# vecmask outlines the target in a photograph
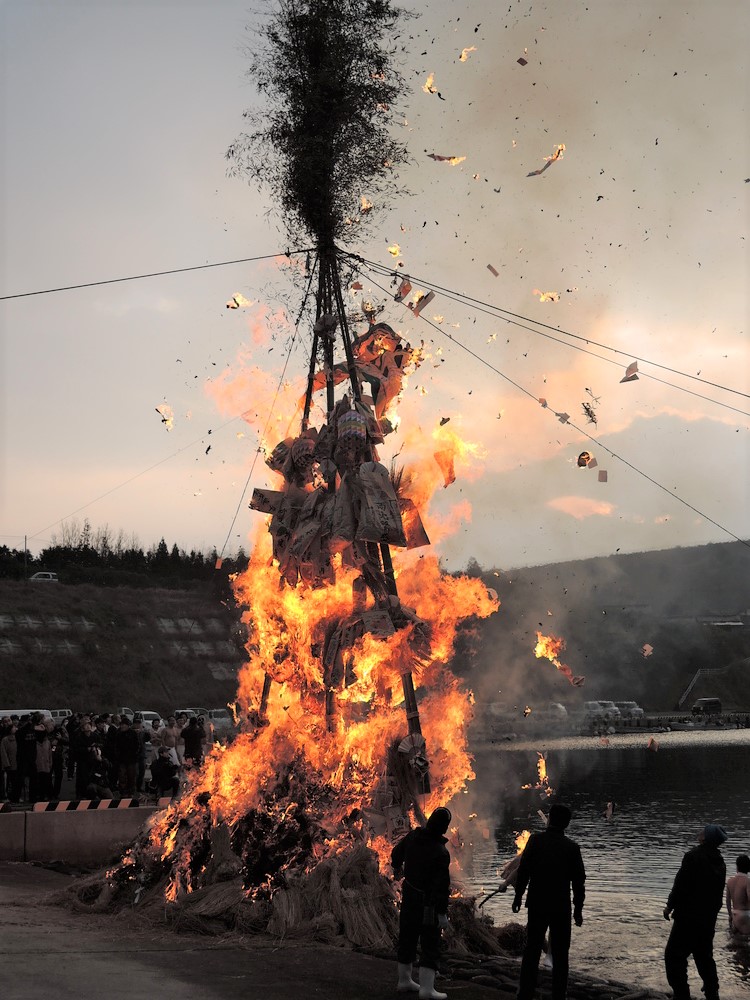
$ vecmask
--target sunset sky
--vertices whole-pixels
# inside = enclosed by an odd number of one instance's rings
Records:
[[[365,297],[385,306],[381,317],[427,351],[404,391],[401,429],[387,440],[380,459],[427,467],[448,430],[472,445],[453,485],[438,490],[425,516],[445,564],[456,569],[473,557],[485,566],[501,568],[750,537],[750,372],[747,233],[750,163],[748,133],[747,10],[732,0],[681,3],[457,3],[433,0],[404,26],[399,42],[405,86],[398,112],[411,161],[398,177],[406,192],[353,233],[347,249],[410,276],[416,289],[440,289],[420,320],[392,300],[390,281],[363,269],[352,309]],[[0,301],[0,544],[37,551],[60,535],[63,522],[86,519],[150,546],[163,536],[170,546],[235,551],[259,520],[247,507],[253,488],[277,481],[256,456],[261,431],[271,447],[288,432],[309,359],[310,326],[303,321],[274,404],[304,286],[304,259],[278,256],[292,246],[268,193],[226,175],[225,150],[243,129],[242,112],[259,101],[246,72],[259,18],[244,2],[5,1],[0,9],[3,72],[0,295],[6,296],[243,258],[266,260]],[[230,311],[225,304],[237,292],[254,305]],[[639,379],[621,384],[628,363],[638,359]],[[171,432],[155,410],[164,404],[175,414]],[[583,449],[596,457],[596,469],[577,467]],[[449,289],[476,300],[482,311],[448,296]],[[565,155],[535,175],[562,143]],[[592,405],[597,423],[588,422],[581,404]],[[428,155],[464,157],[456,166]]]

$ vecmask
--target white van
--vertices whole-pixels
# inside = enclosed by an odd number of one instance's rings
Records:
[[[15,715],[19,717],[26,715],[30,716],[36,713],[40,714],[46,718],[52,718],[51,710],[38,708],[19,708],[21,709],[0,710],[0,718],[9,717]]]
[[[56,725],[60,725],[65,719],[73,714],[70,709],[64,708],[66,709],[61,709],[53,710],[49,713]]]

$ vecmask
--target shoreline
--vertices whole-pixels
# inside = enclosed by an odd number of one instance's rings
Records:
[[[370,1000],[395,995],[396,953],[370,952],[305,940],[221,932],[214,935],[179,932],[132,909],[111,915],[75,912],[49,903],[49,897],[72,883],[73,877],[51,867],[25,862],[0,863],[0,950],[6,1000],[26,1000],[54,993],[59,1000],[76,1000],[83,995],[100,995],[105,981],[108,1000],[132,1000],[134,984],[147,984],[163,1000],[183,1000],[187,989],[192,1000],[246,1000],[249,991],[268,1000],[299,1000],[301,984],[305,984],[305,996],[339,1000]],[[449,954],[443,956],[439,985],[451,1000],[515,1000],[520,959],[509,956],[486,956]],[[623,983],[578,974],[571,968],[568,1000],[666,1000],[668,994]],[[549,972],[540,969],[539,997],[549,996]]]

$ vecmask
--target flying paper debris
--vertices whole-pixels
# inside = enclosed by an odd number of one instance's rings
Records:
[[[446,162],[453,166],[461,163],[466,160],[466,156],[446,156],[432,153],[427,156],[438,162]]]
[[[430,73],[426,81],[422,87],[423,92],[430,94],[434,94],[437,93],[437,89],[434,86],[434,73]]]
[[[461,62],[466,62],[468,59],[470,53],[477,51],[477,46],[471,46],[463,49],[459,58]]]
[[[424,295],[421,295],[411,307],[415,317],[419,317],[420,314],[423,308],[431,302],[435,297],[434,291],[431,291]]]
[[[446,449],[434,453],[434,458],[440,468],[444,478],[444,488],[446,488],[454,482],[456,478],[454,462],[456,452],[452,449]]]
[[[517,63],[522,66],[522,67],[527,65],[528,61],[524,58],[520,56],[517,60]]]
[[[652,736],[650,736],[648,741],[646,749],[652,752],[657,752],[659,747],[657,740]]]
[[[367,198],[362,194],[360,202],[360,214],[365,214],[369,212],[373,207],[373,203],[369,202]]]
[[[584,676],[574,676],[570,667],[560,662],[559,656],[565,648],[565,640],[552,635],[545,636],[537,630],[537,641],[534,654],[538,658],[548,658],[569,681],[574,686],[579,687],[583,685],[585,680]]]
[[[525,718],[529,716],[531,714],[532,710],[530,706],[526,705],[524,708],[523,713],[523,717]]]
[[[174,425],[174,416],[172,407],[165,403],[163,403],[156,407],[155,408],[156,412],[160,414],[161,420],[168,432],[172,430]]]
[[[631,381],[638,380],[638,366],[637,362],[633,362],[627,367],[625,375],[620,381],[622,383]]]
[[[604,483],[608,482],[608,474],[606,470],[600,470],[598,474],[598,481]]]
[[[412,286],[407,276],[402,280],[399,288],[395,296],[395,301],[400,302],[409,295],[412,288]]]
[[[582,468],[587,467],[590,462],[592,458],[591,454],[587,451],[584,451],[579,454],[577,461],[577,465]]]
[[[240,293],[236,293],[226,303],[226,308],[230,309],[245,308],[253,306],[255,304],[254,300],[249,300]]]
[[[496,269],[492,264],[487,264],[487,268],[495,277],[499,276],[499,272]]]
[[[653,647],[649,643],[645,643],[641,648],[642,657],[646,658],[652,655],[653,651],[654,651]]]
[[[566,148],[564,143],[556,146],[552,155],[544,158],[546,162],[543,167],[528,173],[527,177],[540,175],[550,167],[553,163],[562,158]]]
[[[613,801],[608,801],[606,807],[602,813],[602,816],[605,821],[611,821],[615,812],[616,807],[616,803]]]
[[[556,291],[551,291],[543,292],[538,289],[533,289],[532,294],[539,296],[540,303],[549,301],[556,302],[560,300],[560,293]]]
[[[393,257],[397,257],[401,255],[401,250],[400,245],[396,244],[388,247],[388,251]]]

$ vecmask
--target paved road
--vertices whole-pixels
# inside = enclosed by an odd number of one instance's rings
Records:
[[[218,939],[141,925],[136,911],[129,911],[113,916],[80,914],[44,903],[45,897],[69,884],[71,877],[27,863],[1,863],[0,868],[0,994],[4,1000],[81,1000],[130,1000],[145,996],[168,1000],[298,1000],[310,997],[331,1000],[378,1000],[397,996],[395,988],[396,963],[332,947],[277,943],[270,938]],[[508,1000],[511,995],[466,981],[445,984],[451,1000]]]

